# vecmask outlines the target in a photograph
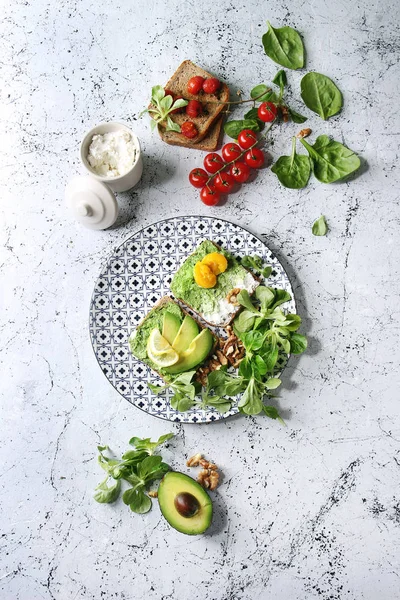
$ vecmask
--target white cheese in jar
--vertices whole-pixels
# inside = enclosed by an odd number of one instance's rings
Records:
[[[121,130],[107,132],[103,134],[95,134],[90,144],[87,159],[93,171],[99,176],[113,178],[123,175],[129,171],[135,163],[138,150],[132,137],[129,131]]]

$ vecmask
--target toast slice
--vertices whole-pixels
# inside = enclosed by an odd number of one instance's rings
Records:
[[[211,326],[226,327],[231,323],[241,309],[236,300],[237,295],[242,289],[246,289],[251,296],[260,283],[254,275],[239,263],[233,255],[210,240],[204,240],[196,249],[183,263],[173,277],[170,288],[174,296]],[[219,252],[226,257],[228,264],[226,271],[218,275],[216,285],[212,288],[206,289],[197,285],[194,279],[193,271],[195,264],[207,255],[214,252]]]
[[[132,354],[142,362],[148,366],[167,382],[171,381],[174,377],[163,369],[161,369],[151,361],[147,355],[146,347],[150,333],[154,328],[158,328],[161,334],[163,327],[163,321],[165,313],[169,312],[176,316],[182,321],[187,313],[174,300],[167,296],[164,296],[158,301],[144,318],[139,323],[131,334],[129,340],[129,344]],[[199,328],[199,334],[205,327],[192,316]],[[191,370],[198,370],[204,362],[204,360]],[[209,355],[213,350],[217,341],[214,335],[214,343],[210,350]]]
[[[178,146],[210,152],[217,150],[220,144],[221,132],[224,120],[224,116],[220,116],[211,127],[209,133],[200,141],[191,145],[188,144],[188,139],[179,134],[172,135],[168,135],[176,132],[167,132],[159,127],[158,128],[159,134],[162,140],[168,144]]]
[[[221,83],[220,89],[214,94],[207,94],[202,91],[198,94],[190,94],[187,90],[187,83],[191,77],[198,75],[204,78],[210,78],[212,75],[189,60],[184,60],[164,87],[172,91],[174,95],[183,97],[187,100],[195,99],[200,101],[203,106],[203,113],[197,117],[193,118],[188,116],[185,112],[177,114],[171,114],[171,119],[180,126],[186,121],[192,121],[196,126],[198,130],[198,134],[195,138],[189,139],[179,133],[172,131],[165,131],[165,127],[159,126],[160,134],[163,140],[170,144],[179,145],[192,148],[199,142],[205,138],[211,131],[211,127],[222,113],[227,108],[229,101],[229,88],[225,83]]]

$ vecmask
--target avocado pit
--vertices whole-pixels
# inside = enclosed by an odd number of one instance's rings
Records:
[[[176,509],[180,515],[186,518],[190,518],[197,514],[200,508],[200,504],[195,496],[187,492],[182,492],[177,494],[174,500],[174,504]]]

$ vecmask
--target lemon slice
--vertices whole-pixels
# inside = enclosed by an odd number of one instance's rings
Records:
[[[173,365],[179,361],[179,354],[175,351],[167,341],[161,334],[158,329],[153,329],[150,334],[146,348],[148,357],[153,363],[160,367],[168,367]]]

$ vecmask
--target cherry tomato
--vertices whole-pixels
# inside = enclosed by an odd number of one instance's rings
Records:
[[[222,156],[226,162],[231,162],[239,158],[242,152],[242,151],[239,146],[235,143],[228,143],[223,146],[222,151]]]
[[[175,94],[170,90],[166,88],[164,88],[165,96],[170,95],[173,99],[175,96]]]
[[[194,95],[197,94],[202,90],[203,84],[205,80],[203,77],[199,76],[195,76],[191,78],[190,78],[187,85],[187,92]]]
[[[203,163],[205,168],[209,173],[213,174],[215,173],[223,167],[225,163],[224,162],[220,155],[216,153],[210,153],[205,156]]]
[[[247,181],[250,175],[250,167],[244,162],[240,161],[236,161],[231,165],[230,173],[234,180],[239,183],[243,183]]]
[[[214,94],[221,86],[221,82],[216,78],[207,78],[203,83],[202,88],[204,92],[210,94]]]
[[[209,176],[205,170],[200,168],[194,168],[189,174],[189,180],[192,186],[199,188],[201,188],[205,185],[209,178]]]
[[[189,101],[186,107],[185,106],[186,113],[189,117],[194,118],[198,117],[201,113],[203,109],[202,103],[196,100],[189,100]]]
[[[273,122],[277,115],[277,106],[271,102],[263,102],[258,108],[258,118],[264,122]]]
[[[238,142],[241,148],[244,149],[249,149],[252,145],[256,143],[257,139],[257,136],[255,132],[250,129],[245,129],[240,132],[240,133],[238,137]]]
[[[235,184],[234,178],[229,173],[223,172],[215,176],[214,183],[215,187],[219,192],[227,194],[231,192]]]
[[[248,151],[245,155],[245,161],[248,166],[254,168],[258,168],[262,166],[264,162],[264,154],[260,149],[256,148],[252,148],[252,149]]]
[[[196,126],[193,122],[189,121],[185,121],[181,126],[181,134],[190,139],[191,139],[197,136],[198,134],[198,130]]]
[[[205,204],[209,206],[213,206],[217,204],[220,200],[220,193],[213,184],[209,184],[209,185],[202,188],[200,195],[201,201]]]

